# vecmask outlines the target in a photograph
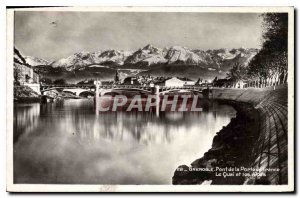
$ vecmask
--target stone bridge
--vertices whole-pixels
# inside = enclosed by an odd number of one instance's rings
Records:
[[[94,85],[41,85],[41,92],[42,94],[48,91],[55,90],[59,90],[72,93],[76,95],[77,96],[84,93],[91,93],[96,91],[96,86]],[[138,89],[143,90],[150,91],[154,89],[154,87],[137,85],[100,85],[99,88],[100,90],[119,89]],[[159,92],[164,92],[174,90],[186,90],[195,91],[201,93],[205,89],[207,89],[207,87],[199,86],[182,86],[180,87],[176,86],[170,87],[163,86],[159,87]]]
[[[79,96],[85,93],[85,94],[89,94],[94,95],[94,90],[90,90],[79,88],[72,88],[74,89],[70,88],[63,89],[64,92],[67,92],[72,93],[77,96]]]

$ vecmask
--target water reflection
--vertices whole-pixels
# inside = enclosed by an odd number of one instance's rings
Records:
[[[39,103],[35,103],[33,104],[18,104],[18,106],[14,108],[14,121],[13,119],[14,127],[14,142],[16,142],[21,134],[25,135],[33,130],[38,124],[39,117],[40,113],[40,105]]]
[[[92,100],[67,100],[60,103],[15,105],[14,112],[14,183],[66,183],[95,184],[171,184],[171,180],[174,170],[178,165],[190,163],[202,155],[210,148],[214,134],[229,122],[231,117],[235,116],[235,111],[229,106],[206,102],[202,104],[204,112],[160,112],[160,116],[156,117],[155,113],[145,112],[105,112],[96,116]]]

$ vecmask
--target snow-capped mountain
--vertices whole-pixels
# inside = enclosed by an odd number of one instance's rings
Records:
[[[34,67],[37,66],[45,65],[49,65],[51,63],[48,61],[43,59],[30,56],[25,56],[20,50],[15,47],[14,50],[14,62],[17,63],[25,65]]]
[[[158,64],[165,63],[170,65],[174,64],[187,65],[197,65],[216,68],[220,68],[224,62],[226,62],[229,60],[235,60],[235,58],[247,59],[247,64],[251,59],[258,51],[257,49],[246,49],[242,48],[236,49],[224,49],[210,50],[206,51],[198,49],[190,49],[186,47],[175,46],[168,48],[160,49],[153,46],[149,44],[143,48],[136,51],[124,61],[124,64],[146,66],[156,65]],[[243,62],[242,60],[238,62]]]
[[[131,55],[131,52],[123,51],[111,50],[108,50],[104,51],[100,54],[99,55],[95,54],[94,59],[94,63],[105,63],[109,62],[116,63],[118,65],[123,65],[124,63],[124,59],[125,61],[127,57]]]
[[[165,63],[167,62],[167,58],[166,60],[163,53],[163,50],[152,46],[150,43],[149,45],[147,45],[143,48],[138,50],[135,52],[125,60],[124,64],[128,64],[133,65],[137,64],[149,66],[155,64],[161,63]]]
[[[81,53],[76,53],[66,58],[63,58],[53,62],[51,65],[53,66],[51,67],[64,67],[65,69],[70,71],[93,63],[93,58],[89,52],[79,52]]]
[[[124,64],[140,64],[149,66],[154,64],[163,63],[167,62],[167,58],[166,60],[163,53],[163,50],[152,46],[153,45],[149,44],[143,48],[138,50],[135,52],[125,60]]]
[[[24,65],[28,65],[24,57],[20,51],[16,48],[14,48],[14,63],[16,63]]]
[[[211,50],[205,51],[209,54],[210,54],[213,60],[217,66],[217,68],[225,68],[229,69],[231,67],[236,64],[240,64],[246,66],[247,66],[251,59],[257,54],[259,50],[257,49],[251,48],[247,48],[229,49],[231,50],[227,49],[222,48],[222,49]]]
[[[113,50],[108,50],[104,51],[100,51],[91,53],[87,52],[84,52],[76,53],[66,58],[63,58],[56,61],[52,63],[52,67],[62,67],[67,69],[65,70],[72,70],[77,69],[94,64],[109,64],[114,63],[117,65],[122,65],[124,64],[124,60],[131,54],[130,52]]]
[[[167,51],[166,58],[168,59],[168,63],[170,64],[174,63],[187,64],[195,65],[204,63],[207,64],[203,57],[202,57],[195,53],[191,50],[185,47],[177,46],[176,46],[169,48],[169,50]]]
[[[247,65],[250,61],[257,53],[259,49],[249,49],[245,48],[231,49],[218,49],[205,51],[200,49],[190,49],[186,47],[176,46],[161,49],[153,46],[150,44],[133,52],[128,51],[108,50],[93,52],[79,52],[65,58],[60,59],[51,63],[46,60],[29,56],[23,56],[26,63],[32,66],[37,66],[48,65],[54,68],[62,68],[71,71],[78,69],[82,69],[88,66],[95,65],[101,65],[109,67],[129,67],[133,65],[136,67],[150,67],[156,65],[194,65],[212,69],[228,69],[234,64],[238,63],[239,64]]]
[[[92,52],[80,52],[64,58],[55,61],[50,63],[49,61],[29,56],[22,55],[20,51],[15,48],[14,53],[14,60],[15,64],[20,64],[32,67],[39,74],[41,78],[48,78],[53,79],[64,78],[71,82],[81,81],[85,79],[91,79],[95,78],[104,79],[112,79],[117,70],[126,70],[135,69],[139,71],[141,75],[147,75],[160,76],[164,75],[170,77],[174,76],[189,77],[193,79],[212,79],[216,77],[221,78],[226,77],[226,73],[234,66],[238,64],[240,65],[247,66],[253,57],[258,53],[259,49],[249,49],[245,48],[231,49],[215,49],[211,50],[191,49],[185,47],[177,46],[162,48],[158,48],[151,45],[148,45],[134,52],[112,50],[108,50]],[[129,71],[129,75],[135,75],[134,72]]]
[[[50,62],[44,59],[34,57],[30,56],[26,56],[24,57],[27,63],[32,66],[48,65],[50,64]]]

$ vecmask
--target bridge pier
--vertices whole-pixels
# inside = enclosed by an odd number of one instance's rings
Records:
[[[159,92],[159,85],[156,85],[155,88],[156,102],[156,116],[159,117],[159,110],[160,106],[159,108],[160,101]]]
[[[99,88],[101,84],[101,81],[95,81],[94,84],[96,85],[95,92],[95,105],[96,107],[95,106],[96,115],[100,114],[99,113]]]

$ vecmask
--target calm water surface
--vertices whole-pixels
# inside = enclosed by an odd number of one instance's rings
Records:
[[[178,112],[160,113],[159,117],[152,113],[146,112],[119,112],[101,113],[96,117],[94,110],[93,100],[84,99],[80,100],[66,100],[60,103],[51,103],[45,104],[35,103],[14,105],[14,183],[53,183],[104,184],[171,184],[173,174],[178,165],[189,164],[204,154],[211,146],[214,135],[224,126],[226,126],[235,115],[235,111],[232,107],[215,103],[203,103],[203,112]]]

